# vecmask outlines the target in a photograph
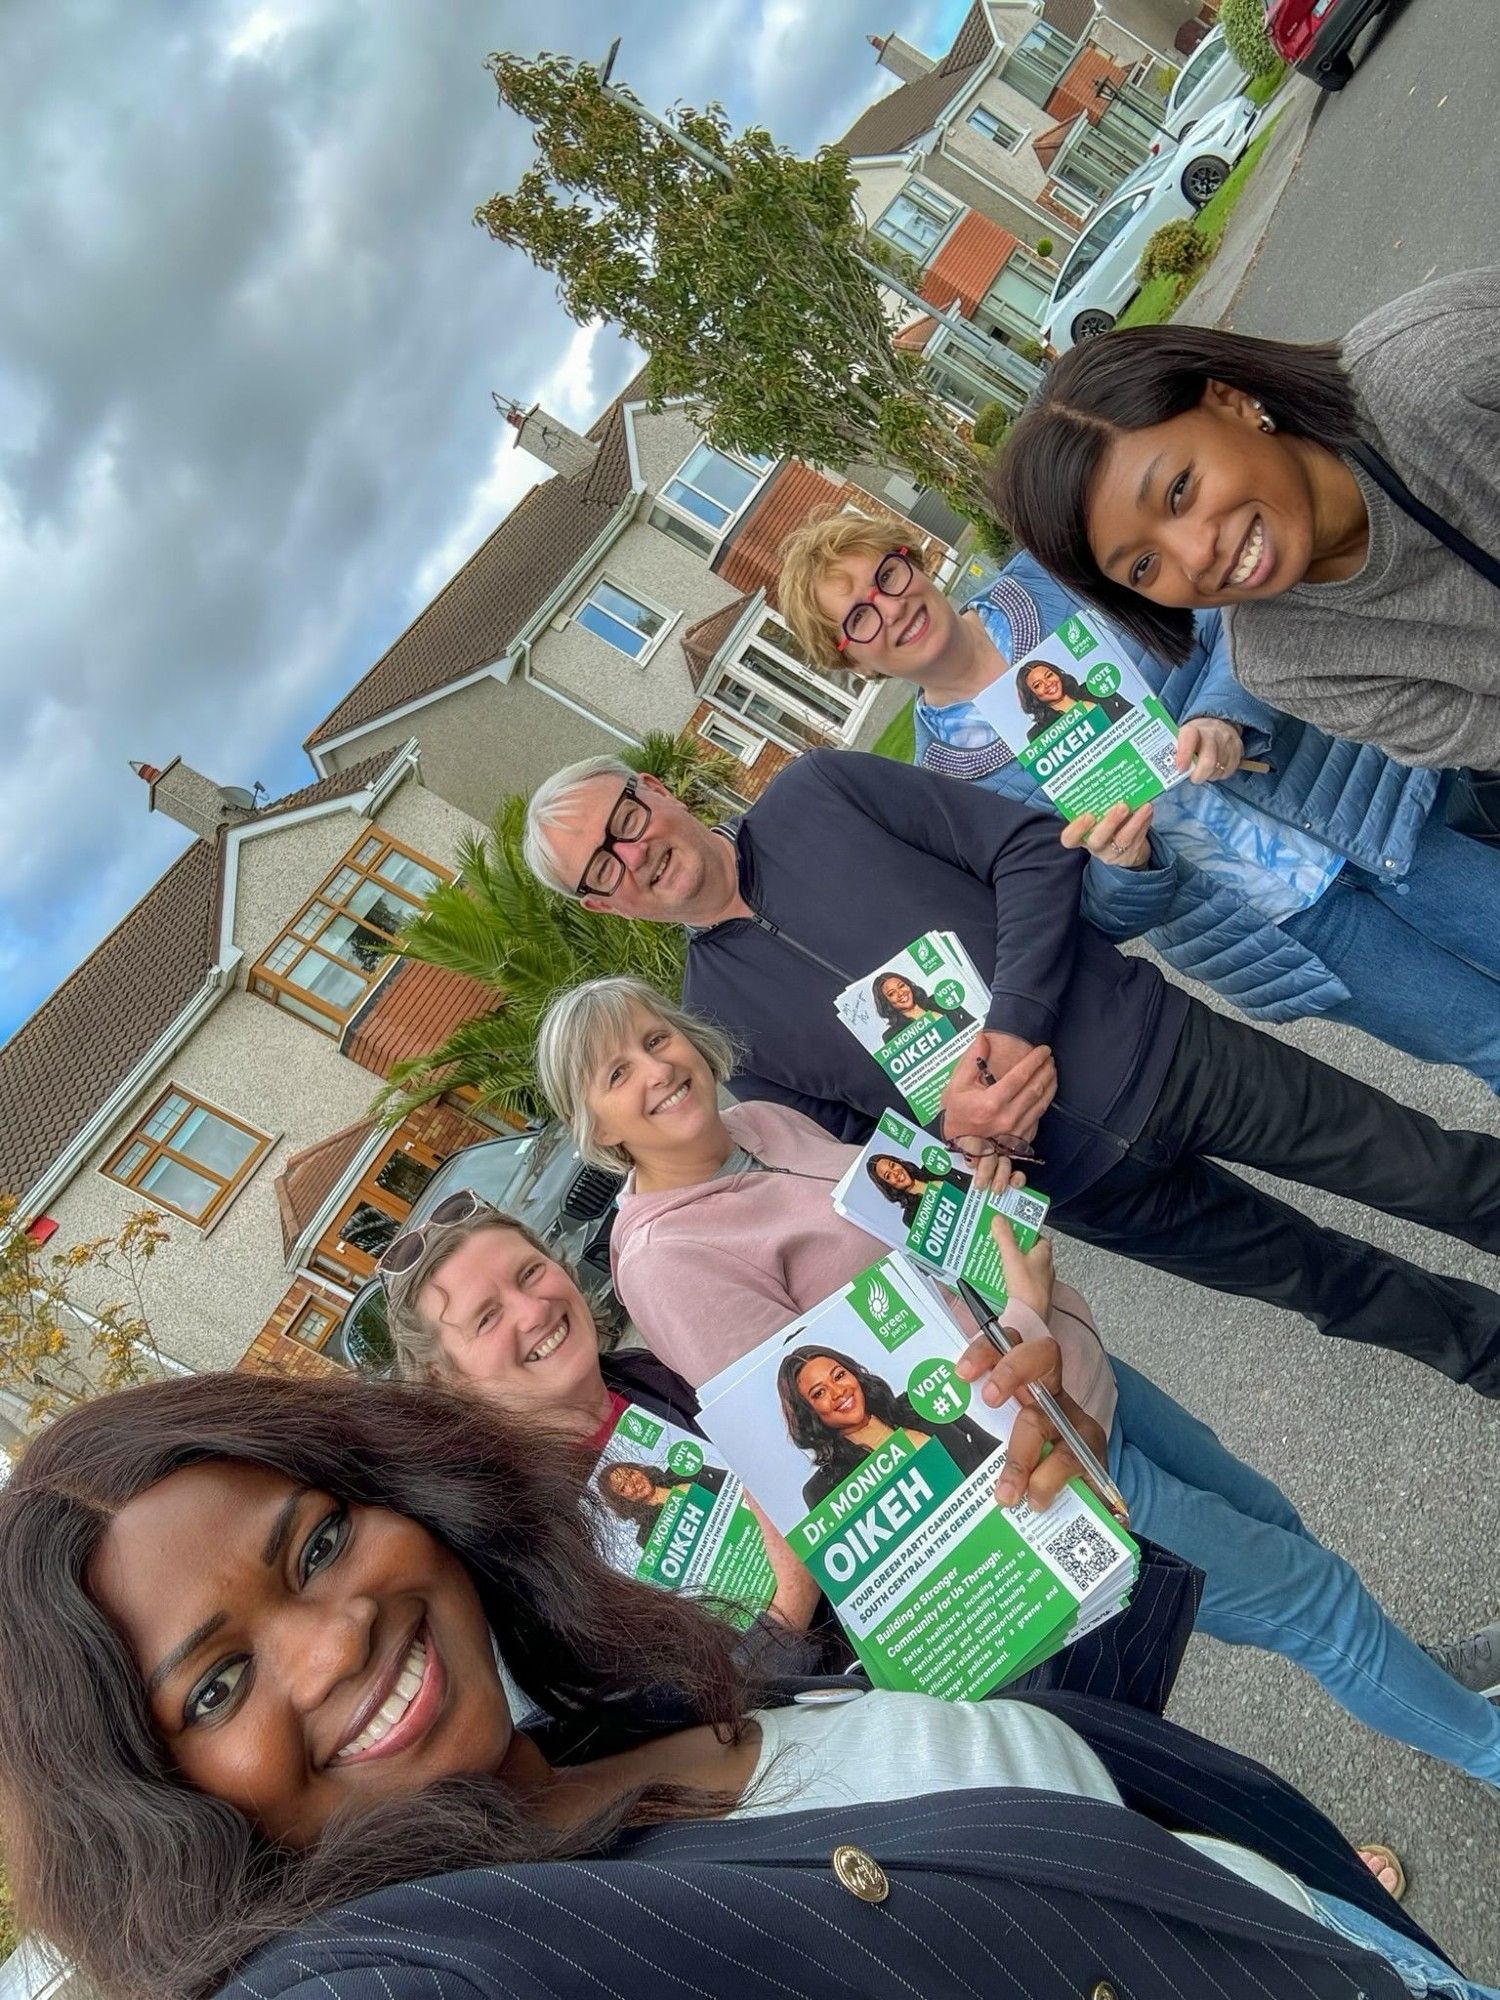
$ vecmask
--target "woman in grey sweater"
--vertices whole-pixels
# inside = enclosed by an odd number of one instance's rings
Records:
[[[1119,332],[1072,350],[1052,373],[1036,408],[1018,422],[996,478],[996,505],[1022,542],[1046,567],[1158,654],[1179,661],[1192,645],[1194,611],[1222,607],[1236,675],[1253,694],[1333,735],[1373,744],[1407,764],[1500,771],[1500,589],[1398,505],[1366,467],[1371,446],[1425,504],[1482,551],[1500,551],[1500,269],[1441,278],[1369,315],[1337,346],[1302,346],[1173,324]]]

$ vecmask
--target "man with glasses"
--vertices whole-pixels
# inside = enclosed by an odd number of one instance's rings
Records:
[[[541,786],[529,804],[524,852],[540,882],[592,910],[690,928],[683,1003],[727,1029],[744,1051],[735,1092],[794,1105],[842,1139],[864,1141],[891,1100],[886,1076],[838,1019],[834,996],[930,929],[951,929],[993,984],[984,1029],[944,1092],[940,1132],[987,1182],[1011,1159],[1030,1158],[1057,1228],[1202,1284],[1301,1311],[1325,1332],[1406,1353],[1487,1395],[1500,1395],[1500,1298],[1483,1286],[1438,1275],[1318,1223],[1219,1164],[1229,1160],[1357,1199],[1492,1251],[1500,1250],[1500,1139],[1453,1132],[1251,1026],[1211,1014],[1142,958],[1123,955],[1078,914],[1084,856],[1060,843],[1054,814],[936,773],[871,756],[819,748],[791,763],[736,825],[707,829],[658,781],[606,756],[568,767]],[[870,593],[848,613],[843,634],[857,648],[874,612],[898,640],[928,613],[936,586],[898,547],[878,561]]]

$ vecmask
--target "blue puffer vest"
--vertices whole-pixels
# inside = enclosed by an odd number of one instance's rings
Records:
[[[1247,756],[1270,763],[1268,774],[1237,773],[1223,788],[1272,818],[1320,838],[1352,864],[1391,881],[1405,876],[1436,797],[1440,773],[1403,766],[1373,747],[1336,739],[1267,707],[1234,680],[1218,613],[1198,617],[1195,651],[1181,667],[1167,667],[1122,637],[1121,647],[1177,720],[1217,715],[1241,726]],[[1177,972],[1204,983],[1252,1019],[1278,1023],[1324,1012],[1350,997],[1344,983],[1297,939],[1173,852],[1153,833],[1151,866],[1137,871],[1091,860],[1084,879],[1082,914],[1115,942],[1141,936]],[[971,607],[1008,658],[1021,657],[1081,604],[1030,557],[1022,554],[1010,562],[993,587]],[[958,751],[938,742],[924,725],[919,703],[916,713],[916,762],[1022,800],[1040,799],[1040,789],[1015,761],[997,761],[996,750]]]

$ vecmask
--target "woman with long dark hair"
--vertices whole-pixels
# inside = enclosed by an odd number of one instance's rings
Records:
[[[1033,659],[1016,669],[1016,693],[1019,704],[1031,722],[1027,740],[1033,742],[1062,717],[1075,708],[1097,709],[1110,724],[1129,714],[1131,703],[1121,695],[1095,695],[1075,676],[1044,659]]]
[[[790,1350],[777,1369],[778,1395],[790,1439],[813,1457],[815,1470],[803,1488],[804,1501],[810,1509],[850,1477],[868,1455],[898,1432],[916,1449],[936,1436],[966,1477],[1000,1449],[994,1435],[962,1415],[936,1426],[917,1411],[909,1399],[848,1355],[829,1348],[805,1346]]]
[[[1308,2000],[1363,1990],[1374,2000],[1403,2000],[1405,1964],[1436,1980],[1453,1972],[1320,1814],[1268,1773],[1150,1717],[1081,1696],[957,1704],[823,1683],[839,1706],[796,1706],[748,1677],[729,1628],[684,1601],[619,1576],[595,1552],[572,1453],[538,1451],[535,1432],[474,1401],[420,1386],[229,1375],[174,1379],[74,1407],[29,1447],[0,1504],[0,1765],[11,1881],[23,1921],[83,1969],[109,2000],[201,2000],[228,1980],[232,2000],[525,1997],[594,1986],[743,2000],[802,1991],[972,1993],[993,1971],[983,1932],[1003,1934],[1033,2000],[1071,2000],[1103,1966],[1125,1991],[1152,1991],[1166,1950],[1229,1991],[1282,1990],[1289,1961]],[[1035,1351],[998,1364],[996,1394],[1035,1378]],[[884,1895],[921,1898],[924,1922],[891,1925]],[[1108,1919],[1077,1880],[1108,1859]],[[1039,1423],[1030,1439],[1032,1484],[1046,1478]],[[544,1719],[519,1728],[515,1689]]]
[[[948,1019],[957,1031],[974,1025],[974,1017],[961,1007],[945,1008],[921,987],[899,972],[885,971],[876,976],[872,983],[872,996],[877,1011],[886,1024],[884,1039],[889,1042],[910,1025],[926,1020]]]
[[[914,1222],[922,1200],[932,1185],[946,1183],[965,1195],[973,1184],[973,1176],[953,1166],[936,1171],[925,1166],[916,1169],[910,1162],[895,1154],[875,1153],[866,1162],[866,1174],[883,1195],[900,1209],[904,1225],[909,1229]]]
[[[1018,538],[1049,570],[1163,658],[1180,661],[1192,643],[1194,611],[1223,608],[1236,674],[1254,694],[1334,735],[1374,744],[1408,764],[1500,771],[1500,269],[1444,277],[1377,310],[1337,344],[1300,345],[1179,324],[1119,331],[1070,351],[1048,376],[1035,407],[1016,423],[996,469],[995,504]]]
[[[657,1523],[662,1508],[673,1494],[688,1491],[692,1482],[660,1466],[651,1466],[632,1461],[616,1460],[603,1467],[596,1477],[595,1485],[601,1499],[612,1514],[631,1528],[642,1548],[646,1546]]]

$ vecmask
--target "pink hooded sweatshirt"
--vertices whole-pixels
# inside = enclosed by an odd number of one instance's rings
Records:
[[[651,1350],[696,1388],[849,1281],[884,1253],[885,1246],[835,1213],[831,1193],[861,1149],[838,1141],[802,1113],[766,1101],[729,1106],[723,1116],[733,1139],[765,1168],[662,1193],[636,1194],[629,1179],[620,1197],[610,1248],[615,1291]],[[1108,1432],[1117,1400],[1112,1372],[1082,1297],[1059,1283],[1049,1325],[1017,1300],[1001,1314],[1004,1324],[1022,1338],[1050,1332],[1060,1345],[1065,1389]],[[966,1331],[973,1323],[962,1306],[954,1302]]]

